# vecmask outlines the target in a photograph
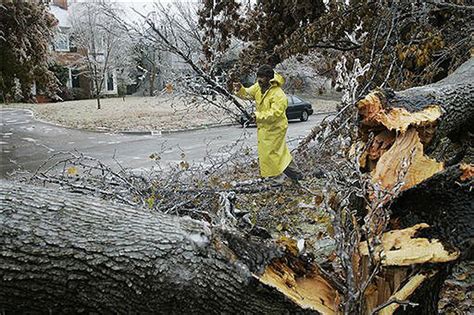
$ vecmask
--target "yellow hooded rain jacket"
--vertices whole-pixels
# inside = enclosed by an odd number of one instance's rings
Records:
[[[258,82],[248,88],[242,87],[236,95],[242,99],[255,100],[256,104],[256,109],[255,113],[257,126],[258,150],[260,173],[262,177],[270,177],[280,175],[293,160],[286,143],[286,134],[288,126],[288,121],[286,115],[286,110],[288,106],[288,100],[281,87],[282,87],[285,81],[281,74],[275,73],[274,77],[270,82],[271,86],[263,95]]]

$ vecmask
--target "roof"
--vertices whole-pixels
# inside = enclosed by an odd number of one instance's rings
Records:
[[[52,4],[50,6],[50,11],[55,17],[58,21],[58,26],[61,28],[70,28],[71,26],[69,15],[68,11],[56,5]]]

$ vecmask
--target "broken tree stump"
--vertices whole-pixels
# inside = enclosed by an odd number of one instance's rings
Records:
[[[359,161],[361,169],[370,174],[371,180],[376,186],[394,196],[386,202],[392,213],[391,218],[398,225],[406,228],[423,224],[424,229],[417,232],[417,238],[436,238],[442,241],[442,248],[452,255],[464,259],[472,258],[474,231],[474,213],[472,135],[474,130],[474,60],[472,57],[452,74],[437,83],[396,92],[384,89],[376,89],[356,104],[360,118],[359,125],[359,147],[366,146]],[[400,291],[387,299],[407,299],[420,305],[412,309],[407,313],[428,314],[437,312],[437,298],[441,287],[449,272],[449,264],[445,266],[433,266],[430,270],[422,269],[415,275],[411,275]],[[411,254],[420,259],[423,255],[434,258],[442,249],[433,250],[430,243],[426,241],[416,243],[405,241],[405,252],[397,248],[397,257],[415,262]],[[455,154],[446,154],[446,143],[457,145]],[[399,308],[395,303],[380,311],[381,315]],[[382,288],[390,284],[387,278],[382,276],[383,280],[377,284]],[[383,253],[388,256],[391,252],[389,248],[384,248]],[[397,188],[402,192],[397,196]],[[427,292],[431,294],[429,299]]]

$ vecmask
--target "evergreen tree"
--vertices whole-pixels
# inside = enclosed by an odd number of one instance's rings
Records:
[[[53,15],[48,12],[46,5],[23,1],[13,1],[0,3],[0,95],[5,103],[13,99],[22,100],[32,100],[31,90],[35,81],[42,93],[51,94],[56,90],[57,86],[53,72],[48,69],[49,65],[50,47],[53,37],[53,30],[57,22]]]

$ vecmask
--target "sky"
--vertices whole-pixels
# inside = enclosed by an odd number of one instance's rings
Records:
[[[154,3],[171,4],[175,2],[184,3],[195,3],[200,0],[105,0],[108,2],[117,3],[119,6],[124,8],[126,13],[125,12],[124,20],[131,22],[136,21],[141,21],[142,19],[134,10],[139,12],[144,15],[150,12],[155,11]],[[97,1],[98,0],[68,0],[69,6],[73,6],[74,4],[81,3]]]

